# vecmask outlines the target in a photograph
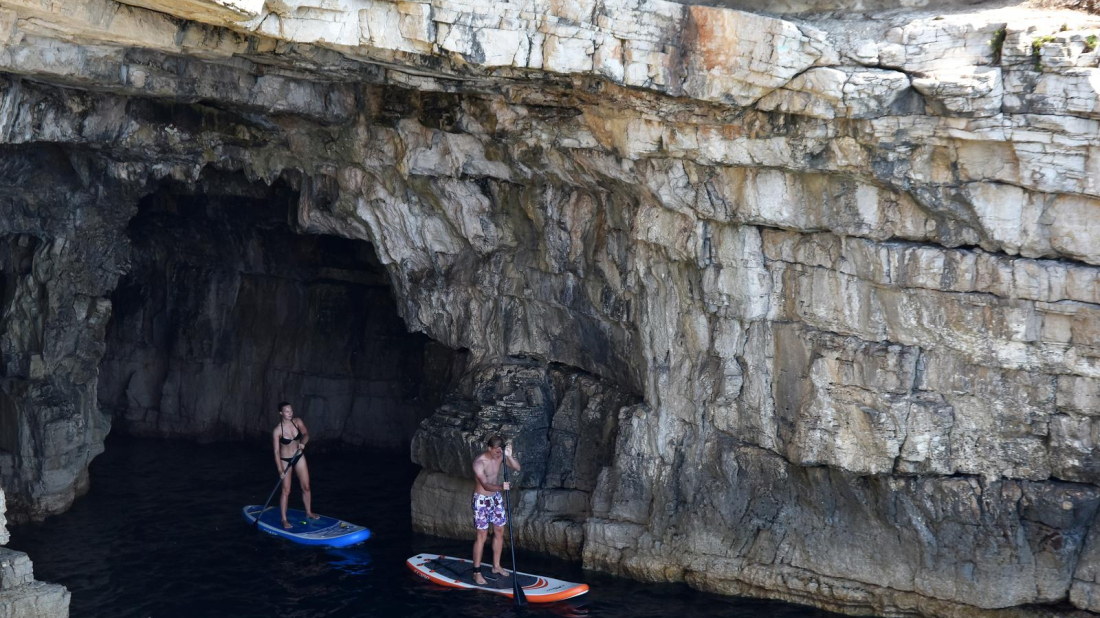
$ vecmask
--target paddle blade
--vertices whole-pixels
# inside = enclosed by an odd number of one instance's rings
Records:
[[[516,606],[525,606],[528,602],[525,594],[519,583],[517,574],[513,574],[513,595]]]

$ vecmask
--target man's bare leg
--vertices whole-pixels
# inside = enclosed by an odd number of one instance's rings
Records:
[[[473,550],[473,560],[474,570],[473,580],[479,585],[486,585],[487,583],[480,571],[481,562],[484,545],[488,535],[488,529],[482,530],[478,528]]]
[[[500,564],[503,545],[503,527],[493,525],[493,540],[492,544],[493,556],[493,565],[492,572],[504,576],[509,575],[509,572],[503,569]]]
[[[289,529],[293,526],[287,521],[287,513],[288,503],[291,487],[291,475],[286,474],[283,479],[283,484],[280,499],[280,508],[282,525],[284,529]]]

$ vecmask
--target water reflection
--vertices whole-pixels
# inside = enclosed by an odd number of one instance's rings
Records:
[[[516,607],[511,599],[497,594],[491,603],[487,597],[485,605],[463,614],[469,618],[548,618],[552,617],[569,618],[588,618],[592,616],[584,607],[584,603],[575,604],[568,601],[544,604],[531,604],[521,607]],[[459,594],[480,594],[475,592],[456,590]]]
[[[332,559],[327,563],[332,567],[352,575],[366,575],[372,572],[372,559],[368,549],[356,546],[345,548],[331,548],[324,550]]]

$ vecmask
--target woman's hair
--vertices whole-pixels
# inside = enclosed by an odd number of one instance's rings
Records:
[[[285,401],[281,401],[278,405],[277,408],[277,412],[281,412],[283,408],[284,408],[291,405],[290,402]]]
[[[493,434],[488,438],[487,443],[490,448],[502,447],[504,444],[504,438],[498,434]]]

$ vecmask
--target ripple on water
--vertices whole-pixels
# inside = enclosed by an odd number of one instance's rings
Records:
[[[288,618],[419,617],[506,618],[517,615],[508,598],[438,587],[413,575],[403,564],[408,557],[424,551],[458,555],[469,552],[469,543],[411,534],[409,491],[418,470],[405,455],[386,452],[311,453],[310,464],[316,510],[371,527],[373,537],[361,546],[339,549],[309,548],[251,530],[239,513],[244,505],[264,502],[276,479],[270,451],[259,445],[199,445],[183,442],[110,438],[106,452],[92,464],[92,490],[68,512],[43,523],[13,527],[11,547],[31,554],[37,579],[62,583],[72,591],[71,615],[75,618],[182,618],[276,616]],[[589,583],[593,591],[571,602],[531,607],[520,613],[526,618],[663,618],[671,616],[710,618],[821,618],[834,615],[800,606],[703,594],[679,585],[652,586],[579,569],[578,565],[540,555],[518,552],[521,569]]]

